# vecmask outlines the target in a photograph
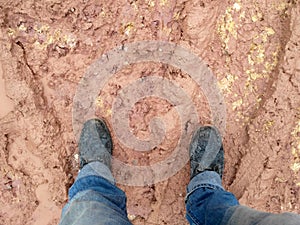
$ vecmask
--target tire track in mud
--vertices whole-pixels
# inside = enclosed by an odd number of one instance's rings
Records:
[[[25,48],[21,41],[11,42],[10,48],[10,52],[7,51],[7,47],[1,46],[4,50],[1,55],[8,60],[11,59],[12,67],[5,62],[4,67],[5,72],[11,71],[11,68],[14,72],[13,78],[6,75],[6,80],[11,92],[7,94],[15,101],[16,113],[10,113],[10,120],[14,121],[6,131],[6,135],[13,133],[8,154],[7,163],[10,167],[9,173],[16,174],[12,176],[22,185],[19,188],[23,189],[26,181],[31,182],[26,184],[25,188],[30,190],[28,197],[32,193],[35,197],[32,196],[28,202],[20,202],[27,205],[23,212],[27,216],[23,218],[13,218],[15,211],[11,213],[6,212],[5,216],[12,220],[16,220],[13,224],[24,224],[26,220],[29,224],[42,224],[50,222],[56,219],[60,212],[60,208],[55,205],[54,197],[51,189],[57,190],[61,188],[55,177],[56,172],[54,168],[62,168],[63,161],[56,162],[56,165],[52,165],[51,146],[58,145],[53,143],[60,132],[60,126],[53,110],[48,108],[41,83],[36,77],[36,75],[28,62]],[[35,129],[39,135],[35,136],[29,128]],[[45,214],[47,219],[43,218],[44,223],[39,216]],[[6,118],[0,120],[2,129],[3,122]],[[22,89],[27,90],[24,92],[15,92]],[[34,210],[30,205],[36,206]],[[18,191],[16,195],[20,199]],[[12,200],[6,199],[9,203]],[[42,175],[37,178],[37,174]],[[31,219],[29,215],[32,215]]]
[[[229,132],[230,136],[233,140],[230,146],[226,147],[227,151],[230,157],[227,156],[227,165],[225,178],[226,180],[226,185],[230,187],[234,183],[239,183],[241,187],[247,188],[249,182],[253,182],[259,178],[260,180],[260,175],[256,173],[258,171],[250,171],[250,178],[249,176],[248,167],[244,167],[245,165],[241,163],[244,157],[249,157],[249,154],[256,154],[252,152],[251,153],[249,145],[254,145],[257,143],[253,143],[253,138],[251,134],[253,120],[255,120],[260,114],[265,112],[265,104],[272,95],[275,90],[275,86],[273,85],[277,82],[278,76],[275,74],[279,71],[278,67],[283,61],[284,50],[280,52],[282,53],[277,56],[281,59],[280,60],[279,64],[277,64],[276,68],[272,71],[271,78],[265,85],[267,92],[264,92],[262,97],[259,102],[258,106],[253,107],[248,114],[248,122],[244,126],[243,130],[238,129],[239,126],[236,125],[236,129],[233,133]],[[287,35],[283,35],[280,46],[284,48],[288,39]],[[236,189],[230,189],[240,197],[242,196],[244,192],[238,188]],[[234,21],[230,15],[227,6],[226,13],[227,19],[231,18],[229,25],[233,24]],[[238,180],[241,172],[245,174],[245,178],[249,178],[243,184],[243,180]],[[263,159],[260,163],[261,166],[267,165],[267,157],[263,157]],[[289,28],[289,21],[284,21],[286,22],[282,22],[283,29],[282,33],[286,32],[285,31],[284,24],[288,24],[287,28]],[[240,5],[239,6],[240,1],[236,1],[238,2],[233,5],[238,12]],[[232,117],[236,116],[236,112],[232,111],[234,112],[230,112],[231,116]],[[240,139],[237,139],[236,134],[242,133],[241,132],[245,134],[238,137]],[[233,65],[229,65],[228,68],[234,68]],[[243,1],[241,6],[244,6],[244,3],[248,1]],[[225,136],[225,145],[228,140]],[[256,152],[260,153],[259,147]],[[234,126],[228,124],[229,128]],[[234,34],[234,31],[227,30],[231,32]],[[219,71],[218,70],[215,66],[215,71]],[[267,136],[266,138],[273,139]],[[266,123],[269,121],[265,121]],[[235,139],[239,141],[235,141]],[[226,69],[226,63],[225,66]]]
[[[276,91],[280,74],[280,70],[284,62],[284,58],[286,54],[286,47],[293,32],[289,29],[284,31],[285,35],[284,39],[281,39],[281,43],[282,49],[278,57],[278,63],[276,67],[272,73],[271,79],[266,83],[267,88],[265,89],[267,90],[262,97],[258,107],[249,115],[249,124],[245,126],[245,131],[247,136],[242,145],[242,149],[239,156],[239,161],[235,165],[235,172],[230,179],[230,181],[228,184],[229,188],[233,191],[238,198],[242,197],[250,182],[250,181],[257,180],[265,169],[265,165],[268,161],[267,153],[264,155],[261,151],[263,149],[257,149],[258,156],[252,159],[255,161],[248,161],[252,158],[250,155],[252,138],[251,133],[253,129],[253,123],[259,119],[268,109],[266,107],[267,103],[274,100],[273,96]],[[257,164],[263,166],[263,170],[256,170],[258,169],[255,165],[253,169],[248,170],[257,159],[259,160],[259,163],[255,162]],[[235,188],[237,183],[241,183],[243,187]],[[284,22],[289,28],[291,20]],[[244,179],[241,179],[238,174],[244,174]],[[246,165],[242,162],[247,162],[250,163]]]
[[[299,98],[299,89],[285,81],[291,80],[296,76],[295,71],[290,74],[286,71],[293,67],[294,62],[286,61],[292,55],[297,55],[297,47],[290,47],[299,42],[299,36],[295,28],[300,23],[295,20],[299,14],[299,5],[293,5],[290,9],[292,13],[289,25],[290,29],[289,36],[286,37],[285,49],[281,54],[277,78],[272,81],[273,90],[259,110],[255,113],[248,130],[250,139],[247,145],[248,151],[241,161],[240,168],[237,172],[236,178],[229,189],[245,202],[256,208],[279,212],[287,210],[291,211],[300,212],[297,207],[299,188],[295,182],[297,175],[293,175],[290,166],[292,159],[290,140],[290,136],[298,114],[299,100],[294,100]],[[264,130],[264,124],[273,119],[275,123],[268,130]],[[273,137],[275,142],[268,142],[266,137]],[[274,202],[274,196],[283,196]],[[257,192],[262,186],[264,191]],[[256,201],[251,202],[252,197],[256,198]],[[293,61],[298,57],[291,57]],[[290,104],[291,100],[295,104]],[[261,200],[267,196],[266,200]],[[283,187],[278,189],[278,186]],[[281,186],[288,185],[285,187]]]

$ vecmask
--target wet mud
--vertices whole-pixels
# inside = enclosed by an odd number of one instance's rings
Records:
[[[287,0],[238,0],[234,1],[212,0],[185,0],[87,1],[49,0],[45,1],[21,0],[12,1],[0,0],[0,141],[1,195],[0,224],[28,224],[41,225],[58,224],[62,208],[67,200],[67,191],[78,174],[78,148],[72,125],[72,103],[79,83],[89,66],[103,54],[112,49],[123,44],[144,40],[158,40],[172,42],[189,49],[203,60],[214,73],[226,104],[226,131],[223,137],[226,163],[223,185],[237,196],[241,203],[257,209],[272,212],[290,211],[300,213],[300,47],[300,2]],[[119,185],[126,193],[128,198],[128,215],[133,224],[186,224],[184,199],[189,178],[189,164],[165,181],[143,187],[134,187]],[[133,134],[142,139],[149,136],[149,124],[152,118],[159,116],[165,121],[167,131],[162,144],[148,153],[137,152],[122,145],[113,132],[114,156],[126,163],[134,165],[149,165],[162,160],[169,155],[176,146],[181,131],[180,118],[168,100],[151,97],[136,102],[129,115],[130,125]],[[157,63],[146,63],[128,66],[116,74],[99,93],[95,115],[106,119],[111,128],[111,108],[114,100],[122,88],[140,77],[156,75],[177,83],[187,94],[196,107],[200,124],[211,124],[211,114],[207,100],[203,93],[189,75],[171,66]]]

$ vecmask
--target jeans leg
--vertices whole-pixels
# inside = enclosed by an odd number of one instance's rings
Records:
[[[238,201],[232,193],[225,191],[221,184],[221,180],[220,176],[216,172],[210,171],[205,171],[195,176],[190,182],[187,188],[186,205],[186,217],[191,225],[218,225],[225,224],[230,218],[233,212],[233,210],[231,214],[230,212],[232,210],[225,212],[233,206],[239,205]]]
[[[122,190],[115,186],[115,181],[108,167],[100,162],[91,162],[83,167],[79,173],[77,179],[69,190],[69,201],[63,209],[60,225],[73,224],[86,224],[90,225],[99,224],[114,224],[127,225],[131,224],[127,218],[126,203],[126,198],[125,194]]]

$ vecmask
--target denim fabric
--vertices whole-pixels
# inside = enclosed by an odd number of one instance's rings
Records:
[[[300,225],[300,215],[288,213],[280,214],[274,214],[257,211],[244,206],[240,206],[234,195],[224,190],[221,184],[221,178],[217,173],[210,171],[206,171],[195,176],[190,182],[187,188],[186,205],[186,217],[191,225],[279,225],[283,224],[288,225]],[[109,170],[103,163],[97,162],[92,162],[83,167],[78,176],[75,182],[69,190],[69,201],[63,209],[60,225],[132,225],[127,217],[126,204],[126,197],[124,192],[115,186],[115,182]]]
[[[95,176],[99,176],[104,178],[109,181],[113,184],[115,184],[115,181],[113,177],[109,168],[104,164],[100,162],[96,161],[92,162],[91,162],[83,167],[83,168],[79,173],[77,177],[77,181],[78,180],[84,177],[92,175]]]
[[[224,190],[221,183],[221,179],[219,175],[215,172],[211,171],[206,171],[195,176],[190,182],[187,188],[186,205],[186,217],[191,225],[226,225],[231,216],[234,213],[227,210],[233,206],[239,205],[238,201],[233,194]]]
[[[108,168],[103,163],[97,162],[92,162],[83,167],[78,176],[75,182],[69,190],[69,201],[62,210],[62,215],[60,225],[69,225],[73,224],[80,225],[106,225],[110,224],[131,225],[131,224],[127,217],[126,204],[126,197],[124,192],[115,186],[115,182]],[[103,176],[99,175],[103,174]]]
[[[258,211],[259,210],[252,209],[248,207],[239,205],[240,206],[235,206],[230,208],[226,213],[227,214],[229,213],[230,215],[225,215],[227,221],[222,224],[231,225],[285,225],[300,225],[300,215],[293,213],[284,213],[276,214]],[[230,217],[229,221],[228,217]]]

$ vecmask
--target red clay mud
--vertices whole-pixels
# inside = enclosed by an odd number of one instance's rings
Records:
[[[272,212],[290,211],[300,213],[300,60],[300,6],[298,1],[282,0],[238,0],[234,1],[214,0],[166,0],[108,1],[14,0],[0,0],[0,141],[1,195],[0,224],[15,225],[27,224],[42,225],[53,225],[58,223],[62,208],[67,200],[67,191],[78,173],[78,149],[72,126],[72,105],[77,86],[89,66],[104,53],[122,44],[145,40],[158,40],[174,42],[190,50],[204,60],[215,75],[225,100],[227,110],[226,131],[223,137],[226,161],[223,185],[236,195],[241,203],[257,209]],[[126,192],[128,199],[128,215],[133,224],[186,224],[184,199],[189,178],[189,164],[166,181],[143,187],[133,187],[118,185]],[[116,135],[112,133],[115,145],[114,156],[127,163],[134,165],[149,165],[167,157],[175,147],[181,131],[179,118],[169,101],[152,97],[139,100],[130,112],[130,126],[137,137],[146,139],[149,134],[149,121],[156,116],[160,116],[168,127],[163,143],[151,152],[143,153],[128,149],[118,142]],[[206,98],[189,75],[171,66],[155,63],[129,65],[113,77],[99,94],[98,107],[95,114],[106,119],[111,127],[111,106],[120,90],[139,77],[157,75],[177,83],[188,95],[197,109],[199,120],[203,125],[211,122],[211,115]]]

